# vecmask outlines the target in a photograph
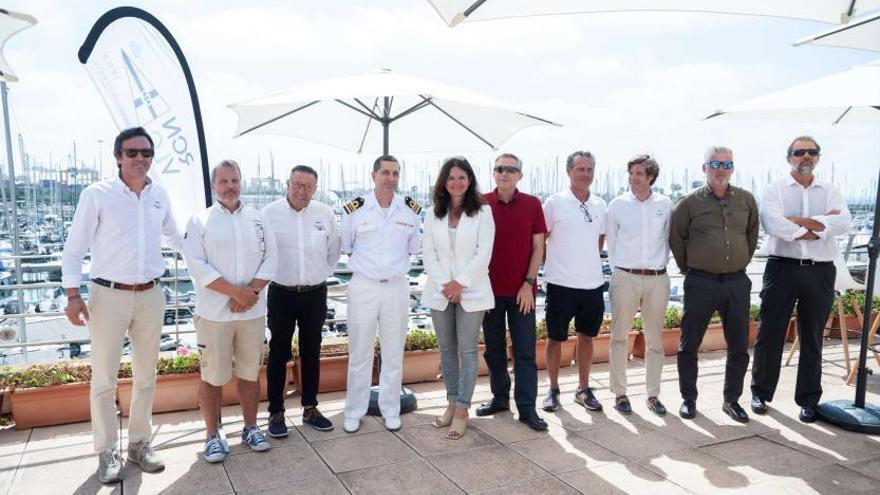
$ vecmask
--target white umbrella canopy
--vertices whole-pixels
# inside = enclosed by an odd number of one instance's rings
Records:
[[[238,113],[239,121],[235,135],[264,134],[292,136],[357,152],[388,152],[389,147],[396,152],[463,152],[489,148],[497,150],[500,145],[521,129],[537,125],[559,125],[544,119],[508,109],[485,96],[463,89],[386,71],[367,75],[335,78],[292,88],[282,92],[228,106]]]
[[[880,7],[880,0],[669,0],[461,0],[427,0],[450,27],[465,21],[544,15],[629,11],[684,11],[769,16],[809,20],[836,24],[846,22],[851,16],[869,12]]]
[[[880,10],[871,14],[852,19],[849,23],[823,31],[796,41],[793,45],[797,46],[806,44],[866,50],[880,52]]]
[[[36,24],[37,20],[32,16],[11,11],[4,9],[0,9],[0,78],[8,82],[18,82],[18,78],[13,72],[2,53],[2,49],[10,37],[19,32]]]
[[[705,118],[735,118],[779,120],[818,123],[859,123],[880,122],[880,60],[855,67],[848,70],[745,101],[714,113]]]

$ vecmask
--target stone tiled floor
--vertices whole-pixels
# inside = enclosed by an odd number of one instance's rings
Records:
[[[96,479],[89,424],[85,423],[21,431],[0,430],[0,493],[115,493],[212,494],[241,493],[288,494],[399,493],[403,494],[488,493],[508,494],[629,493],[832,493],[837,494],[880,493],[880,438],[852,433],[821,423],[806,425],[796,419],[798,409],[792,399],[796,368],[784,367],[778,395],[768,416],[754,416],[747,426],[735,423],[720,412],[724,353],[709,353],[701,356],[699,417],[687,422],[674,414],[679,404],[675,360],[669,357],[664,369],[662,397],[672,412],[663,418],[650,414],[644,403],[644,375],[641,360],[631,362],[629,377],[634,414],[622,417],[611,408],[607,365],[596,365],[592,381],[607,410],[593,414],[572,402],[577,379],[574,367],[562,371],[563,406],[557,413],[542,413],[550,425],[549,432],[533,432],[507,413],[487,418],[472,418],[467,434],[459,442],[444,439],[445,432],[429,424],[446,406],[442,382],[415,385],[420,410],[404,416],[404,428],[389,433],[377,418],[366,418],[358,434],[345,434],[340,427],[344,393],[322,394],[321,410],[338,425],[328,434],[302,426],[297,398],[289,399],[287,415],[294,427],[288,439],[272,440],[273,449],[267,453],[252,453],[241,444],[238,406],[223,409],[232,453],[223,464],[209,465],[200,459],[204,436],[198,411],[156,415],[153,442],[168,464],[163,473],[147,474],[132,466],[123,485],[103,486]],[[855,389],[844,384],[842,349],[836,340],[826,345],[823,381],[826,399],[852,399]],[[880,403],[880,377],[870,377],[868,401]],[[473,403],[490,397],[486,377],[479,380]],[[541,373],[540,392],[546,392],[546,375]],[[259,421],[265,425],[266,413],[262,410]]]

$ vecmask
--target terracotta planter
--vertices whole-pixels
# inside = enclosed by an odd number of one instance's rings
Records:
[[[577,344],[577,337],[573,336],[569,336],[567,340],[561,343],[560,367],[570,367],[575,359]],[[547,339],[540,339],[536,341],[536,349],[535,353],[537,370],[542,370],[547,369],[546,351],[547,343]],[[513,361],[513,349],[511,344],[508,344],[508,355]]]
[[[346,390],[347,382],[348,358],[347,354],[340,355],[320,356],[320,379],[318,391],[320,393]],[[298,387],[301,382],[301,370],[297,367],[298,372],[296,376],[296,381]]]
[[[240,404],[237,393],[237,378],[234,376],[227,384],[223,386],[222,393],[222,406]],[[259,373],[260,391],[259,401],[268,401],[267,388],[267,366],[262,366]],[[293,379],[293,371],[294,363],[291,361],[287,363],[287,370],[283,395],[286,396],[287,386]]]
[[[759,322],[756,320],[751,320],[749,326],[749,348],[754,347],[756,341],[758,330],[758,326]]]
[[[610,353],[611,337],[610,333],[605,333],[593,338],[594,347],[593,356],[593,363],[606,363],[610,361]],[[637,338],[642,335],[640,332],[634,330],[629,332],[627,342],[628,349],[627,353],[628,357],[632,354],[635,344]]]
[[[90,388],[88,383],[75,383],[48,387],[17,389],[5,396],[11,401],[11,408],[15,423],[16,429],[22,429],[88,421],[90,417],[90,400],[89,396]]]
[[[405,352],[403,358],[402,383],[406,384],[431,381],[436,381],[441,377],[440,366],[440,353],[439,349],[432,349],[420,351],[409,351]]]
[[[677,328],[666,329],[668,328],[661,329],[661,336],[663,341],[664,355],[669,356],[677,354],[679,345],[681,328],[675,327]],[[640,331],[636,338],[633,346],[632,355],[635,357],[644,358],[645,354],[645,342],[643,333]]]
[[[847,329],[847,337],[856,339],[860,337],[862,328],[859,324],[857,317],[854,315],[845,315],[843,327]],[[841,338],[841,327],[839,317],[834,317],[832,320],[831,326],[829,330],[829,337],[836,338]],[[877,313],[872,313],[872,325],[877,317]]]
[[[153,402],[153,413],[157,413],[198,409],[198,389],[201,378],[199,373],[188,373],[157,376],[155,392]],[[128,417],[130,412],[132,396],[132,381],[129,377],[118,381],[117,390],[117,396],[122,415]]]
[[[485,376],[489,374],[489,369],[484,357],[485,349],[485,344],[479,344],[477,349],[478,365],[479,365],[478,372],[478,376]]]
[[[709,325],[706,330],[700,347],[698,352],[707,352],[727,349],[726,341],[724,337],[722,323],[715,323]]]

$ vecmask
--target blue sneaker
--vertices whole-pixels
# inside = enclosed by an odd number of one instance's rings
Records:
[[[221,462],[227,457],[227,452],[224,448],[223,442],[219,436],[216,434],[210,436],[206,441],[203,453],[204,460],[210,463],[216,463]]]
[[[273,438],[282,438],[287,437],[289,433],[284,414],[284,411],[270,414],[268,425],[268,435]]]
[[[269,450],[271,446],[268,440],[267,440],[258,426],[254,425],[254,426],[245,427],[242,432],[242,441],[253,451],[261,452]]]

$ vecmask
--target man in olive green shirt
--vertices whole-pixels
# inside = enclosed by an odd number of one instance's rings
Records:
[[[748,422],[748,416],[738,402],[743,390],[744,377],[749,363],[748,334],[751,282],[744,271],[756,248],[759,229],[758,209],[753,195],[747,191],[728,184],[734,171],[732,152],[729,148],[714,146],[707,150],[702,168],[706,175],[706,185],[685,197],[675,206],[671,220],[669,244],[677,265],[684,275],[684,313],[681,325],[680,344],[677,359],[680,387],[683,403],[680,409],[681,418],[691,419],[696,415],[698,351],[711,317],[716,310],[721,316],[727,351],[722,410],[737,422]]]

